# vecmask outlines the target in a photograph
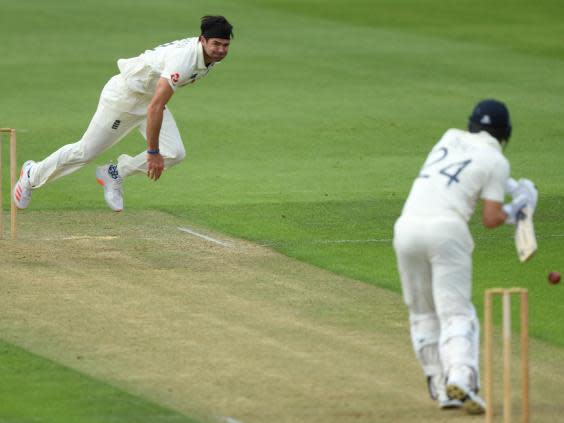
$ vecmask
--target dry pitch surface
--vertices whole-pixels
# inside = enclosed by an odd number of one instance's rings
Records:
[[[428,398],[421,371],[415,361],[408,336],[407,315],[399,295],[323,271],[248,242],[200,230],[215,239],[228,242],[225,246],[179,231],[178,227],[190,227],[189,222],[158,212],[129,212],[119,215],[103,212],[30,212],[20,214],[19,241],[0,241],[0,337],[10,342],[153,401],[205,420],[249,423],[282,422],[466,422],[483,420],[458,411],[439,411]],[[531,342],[532,421],[552,423],[564,414],[564,351],[539,342]]]

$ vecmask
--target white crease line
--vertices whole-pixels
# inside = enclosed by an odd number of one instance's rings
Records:
[[[266,247],[270,247],[294,245],[315,244],[347,244],[390,243],[394,240],[390,238],[381,238],[377,239],[349,239],[327,240],[302,240],[290,241],[270,242],[260,243],[259,245]],[[498,240],[505,239],[505,237],[497,236],[480,236],[474,238],[477,240]],[[558,238],[564,237],[564,234],[552,234],[548,235],[537,235],[537,239]]]
[[[243,423],[231,417],[221,417],[220,416],[219,421],[226,423]]]
[[[71,236],[60,238],[63,240],[85,240],[83,239],[90,240],[111,240],[119,238],[116,236],[90,236],[84,235],[82,236]]]
[[[35,240],[42,241],[62,241],[87,240],[112,240],[120,238],[117,236],[96,236],[80,235],[78,236],[72,236],[54,237],[38,238]]]
[[[275,242],[258,244],[265,247],[274,246],[296,245],[307,244],[350,244],[373,243],[388,243],[392,242],[392,239],[344,239],[340,240],[305,240],[289,241]]]
[[[231,245],[229,242],[221,241],[205,235],[194,231],[188,228],[180,227],[176,228],[179,230],[201,238],[206,240],[226,247],[230,247]]]
[[[353,240],[348,240],[344,239],[346,240],[317,240],[313,241],[313,243],[320,244],[341,243],[370,243],[375,242],[379,243],[392,242],[392,239],[375,239]]]

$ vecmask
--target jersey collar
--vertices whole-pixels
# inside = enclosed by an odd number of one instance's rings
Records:
[[[501,145],[498,140],[485,131],[481,131],[477,134],[483,142],[500,152],[504,151],[503,150]]]

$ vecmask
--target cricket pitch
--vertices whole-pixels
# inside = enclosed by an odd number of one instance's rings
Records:
[[[399,294],[329,273],[251,243],[202,230],[211,237],[228,241],[225,246],[178,230],[190,222],[159,212],[128,211],[118,215],[103,211],[31,212],[20,214],[19,241],[0,241],[0,336],[8,342],[105,381],[127,391],[192,416],[211,421],[229,417],[242,423],[289,422],[357,423],[380,422],[461,422],[478,421],[460,411],[441,411],[428,399],[424,378],[411,349],[406,311]],[[561,397],[564,387],[564,350],[531,340],[531,415],[535,422],[551,422],[564,412]]]

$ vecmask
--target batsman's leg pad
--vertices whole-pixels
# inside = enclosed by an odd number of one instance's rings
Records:
[[[410,316],[410,323],[411,337],[414,350],[426,376],[439,375],[443,372],[440,359],[438,346],[440,334],[440,324],[436,314],[432,313],[422,314],[412,314]]]
[[[479,348],[479,323],[476,316],[454,315],[449,317],[441,324],[440,347],[440,354],[445,371],[448,373],[453,366],[468,366],[478,374]]]

